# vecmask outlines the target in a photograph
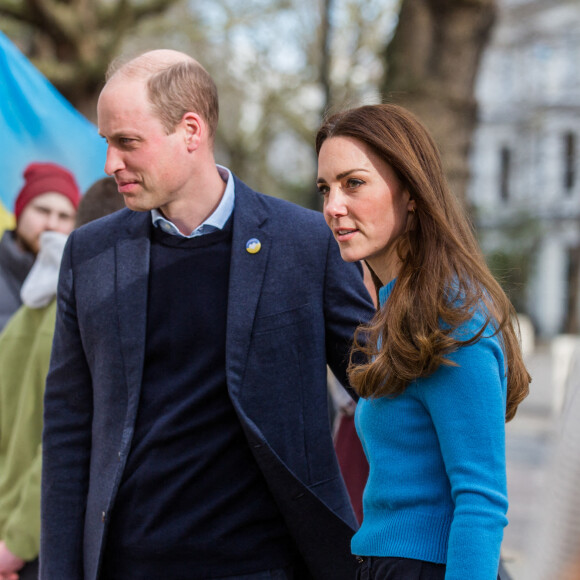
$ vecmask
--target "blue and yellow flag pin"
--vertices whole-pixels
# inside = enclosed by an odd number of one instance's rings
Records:
[[[254,254],[259,252],[261,248],[261,242],[256,238],[252,238],[246,242],[246,251],[251,254]]]

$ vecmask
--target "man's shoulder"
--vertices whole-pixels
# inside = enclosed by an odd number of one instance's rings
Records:
[[[94,220],[75,229],[70,235],[66,247],[65,254],[75,256],[75,260],[83,260],[105,254],[108,250],[116,247],[126,241],[149,237],[151,221],[150,212],[137,212],[124,208],[112,214]]]
[[[293,202],[271,195],[255,191],[239,180],[236,180],[236,198],[242,203],[251,203],[262,209],[270,219],[275,219],[285,223],[291,223],[296,221],[305,222],[309,222],[316,227],[322,227],[327,228],[321,212],[301,206]]]
[[[287,216],[289,215],[301,219],[311,220],[320,223],[324,223],[324,219],[321,212],[301,206],[293,202],[287,200],[264,194],[258,194],[263,198],[266,204],[270,204],[274,212],[276,212],[282,216]]]
[[[91,239],[103,237],[110,238],[122,238],[134,230],[138,230],[151,222],[150,212],[137,212],[124,208],[113,213],[94,220],[77,228],[73,233],[78,238],[87,239]]]

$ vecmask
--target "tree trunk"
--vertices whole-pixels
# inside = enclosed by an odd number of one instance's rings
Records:
[[[483,51],[488,42],[497,11],[496,0],[402,0],[399,21],[394,37],[387,47],[385,56],[387,67],[385,79],[381,88],[385,99],[402,105],[414,112],[429,128],[441,151],[445,170],[452,190],[464,204],[469,176],[469,151],[477,118],[477,106],[474,93],[476,76]]]

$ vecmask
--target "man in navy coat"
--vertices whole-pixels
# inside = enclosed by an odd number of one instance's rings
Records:
[[[98,102],[99,131],[109,143],[105,171],[114,176],[128,208],[75,231],[67,243],[59,281],[57,322],[45,402],[42,490],[41,578],[45,580],[240,579],[352,579],[356,567],[348,545],[356,523],[334,454],[327,411],[326,364],[345,385],[348,352],[355,327],[372,316],[372,306],[357,267],[343,262],[321,214],[254,192],[214,161],[213,142],[218,116],[216,85],[200,64],[183,53],[158,49],[111,70]]]

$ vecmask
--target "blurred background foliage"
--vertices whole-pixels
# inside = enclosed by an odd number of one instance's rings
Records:
[[[96,102],[108,63],[116,56],[162,47],[183,50],[198,59],[215,78],[220,94],[221,118],[216,147],[217,158],[256,189],[318,209],[320,203],[314,187],[316,164],[313,148],[314,134],[324,114],[335,109],[383,101],[396,101],[416,111],[432,131],[441,148],[452,189],[464,200],[469,148],[476,117],[474,79],[495,18],[496,0],[243,0],[0,0],[1,28],[53,84],[84,115],[94,122]]]

